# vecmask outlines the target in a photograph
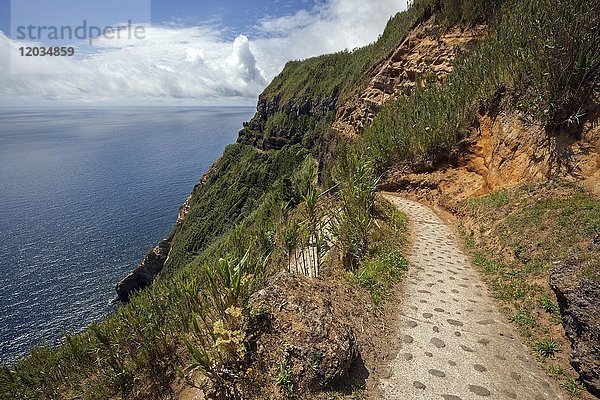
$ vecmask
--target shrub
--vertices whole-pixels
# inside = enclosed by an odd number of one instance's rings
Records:
[[[427,156],[434,162],[445,159],[452,148],[473,124],[481,105],[489,104],[493,98],[506,94],[510,90],[513,107],[521,112],[524,119],[538,123],[551,131],[557,128],[576,130],[581,127],[586,114],[592,106],[594,94],[600,79],[600,20],[597,4],[583,0],[527,0],[503,2],[502,12],[497,12],[490,22],[490,34],[473,53],[460,56],[446,83],[438,86],[429,84],[417,88],[413,96],[398,96],[395,100],[387,102],[363,135],[361,145],[375,162],[379,171],[395,163],[408,162]],[[456,16],[449,15],[450,20],[457,20]]]
[[[368,248],[370,234],[373,222],[373,215],[375,200],[375,195],[378,183],[378,179],[374,176],[374,171],[372,163],[360,157],[358,153],[348,148],[341,153],[337,166],[337,175],[339,182],[339,190],[338,195],[340,202],[340,210],[336,213],[333,227],[333,231],[338,240],[344,255],[344,263],[347,268],[356,269],[359,263],[364,257]]]

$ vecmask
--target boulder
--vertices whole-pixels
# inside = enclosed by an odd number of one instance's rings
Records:
[[[327,282],[320,280],[286,274],[280,274],[273,279],[266,288],[256,293],[250,300],[251,320],[250,327],[252,347],[252,365],[266,376],[277,376],[277,366],[283,362],[290,366],[295,393],[314,392],[340,383],[348,374],[353,363],[359,354],[354,332],[341,311],[337,309],[332,299],[332,289]]]
[[[600,308],[598,302],[600,298],[600,284],[595,279],[582,276],[580,263],[576,258],[568,261],[555,264],[550,277],[550,284],[557,297],[561,313],[564,329],[572,347],[571,364],[580,375],[580,379],[590,392],[596,396],[600,396]]]

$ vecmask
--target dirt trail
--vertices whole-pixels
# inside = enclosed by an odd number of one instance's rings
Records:
[[[418,203],[387,194],[386,198],[407,214],[410,221],[413,241],[410,257],[411,268],[405,281],[404,300],[400,308],[401,348],[397,357],[391,363],[392,376],[382,381],[380,387],[384,399],[428,399],[461,400],[485,398],[494,399],[554,400],[563,398],[559,392],[548,380],[510,325],[505,322],[492,298],[478,275],[457,245],[453,232],[428,208]]]

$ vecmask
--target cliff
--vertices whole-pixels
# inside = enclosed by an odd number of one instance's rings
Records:
[[[593,2],[558,0],[498,1],[420,0],[391,19],[378,41],[363,48],[289,63],[259,97],[255,116],[241,128],[237,143],[228,146],[181,207],[173,232],[146,256],[137,269],[117,285],[120,299],[127,301],[114,316],[67,340],[59,349],[39,349],[13,368],[0,369],[1,398],[203,398],[285,398],[298,388],[298,398],[315,399],[363,394],[355,384],[372,387],[372,379],[389,375],[384,364],[397,352],[390,347],[389,321],[381,305],[395,300],[393,287],[407,267],[405,258],[406,220],[374,199],[376,186],[427,202],[458,218],[485,250],[477,259],[490,275],[490,288],[510,299],[504,305],[510,319],[534,336],[552,332],[555,337],[520,338],[532,348],[543,339],[554,339],[563,350],[555,359],[543,360],[561,385],[581,394],[576,377],[593,391],[597,389],[595,331],[584,333],[585,327],[594,327],[596,306],[589,298],[595,294],[597,265],[576,257],[596,250],[582,251],[597,220],[599,162],[598,119],[599,79],[597,5]],[[328,257],[316,254],[323,264],[318,279],[288,275],[292,257],[306,248],[317,250],[317,243],[335,244]],[[558,296],[551,298],[549,264],[561,258],[551,281]],[[316,229],[327,220],[332,230]],[[575,354],[569,367],[569,345]],[[356,262],[342,263],[352,253]],[[564,335],[553,318],[564,324]],[[552,317],[539,305],[542,300]]]
[[[596,261],[584,261],[575,256],[567,261],[556,265],[552,272],[550,283],[552,288],[556,294],[563,318],[563,322],[567,336],[572,345],[571,363],[580,374],[582,382],[589,388],[590,392],[596,396],[600,396],[600,331],[598,327],[600,323],[600,310],[597,306],[597,300],[600,296],[600,287],[593,277],[581,276],[581,271],[586,267],[582,264]],[[600,240],[600,235],[597,235],[588,247],[589,252],[598,252]]]
[[[160,273],[167,259],[170,248],[170,238],[163,240],[153,249],[148,253],[140,264],[129,274],[118,283],[116,287],[118,301],[125,302],[129,301],[130,295],[136,291],[141,290],[149,286],[154,279],[154,277]]]
[[[132,294],[149,286],[162,271],[168,260],[171,249],[174,233],[172,232],[169,236],[161,241],[156,247],[149,251],[141,262],[126,276],[116,284],[117,300],[123,303],[128,302]],[[182,225],[191,208],[192,193],[190,194],[179,208],[175,226],[175,230]],[[213,166],[200,179],[199,183],[195,186],[194,190],[206,183],[218,164],[218,159]]]
[[[314,145],[314,140],[318,134],[319,122],[331,115],[336,108],[337,97],[314,100],[299,98],[293,103],[279,103],[278,99],[270,100],[261,95],[258,101],[257,111],[254,117],[248,122],[244,123],[244,127],[239,133],[238,143],[249,145],[265,151],[280,149],[287,145],[299,144]],[[323,131],[326,126],[320,126]],[[312,138],[313,143],[309,143]],[[272,122],[277,119],[277,122]]]
[[[368,75],[369,82],[364,89],[340,106],[336,111],[336,117],[332,127],[339,134],[349,137],[353,137],[362,133],[365,126],[370,124],[386,102],[398,95],[410,96],[418,85],[422,85],[427,78],[431,78],[441,84],[453,69],[454,60],[459,52],[463,53],[472,51],[479,40],[485,37],[486,31],[486,25],[466,26],[455,27],[443,34],[439,35],[439,23],[434,15],[422,23],[414,27],[388,57],[372,68]]]

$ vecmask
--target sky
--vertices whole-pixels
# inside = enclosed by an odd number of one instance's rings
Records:
[[[98,2],[74,0],[0,0],[0,105],[62,103],[89,104],[216,104],[253,105],[258,95],[281,70],[287,61],[363,46],[376,40],[390,17],[406,8],[406,0],[231,0],[105,0]],[[75,53],[72,57],[22,57],[20,47],[73,46]],[[51,36],[49,29],[64,27],[74,30],[84,23],[86,36],[59,38]],[[105,36],[88,33],[91,25],[100,29],[125,25],[129,20],[132,27],[117,39],[113,31]],[[135,28],[142,29],[144,35],[132,36]],[[42,31],[36,30],[39,26],[47,27]]]

